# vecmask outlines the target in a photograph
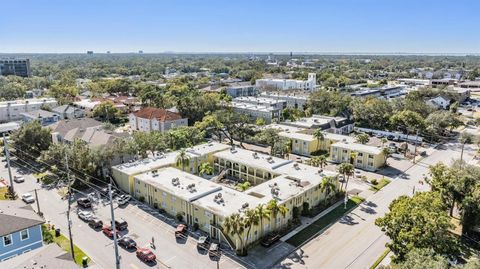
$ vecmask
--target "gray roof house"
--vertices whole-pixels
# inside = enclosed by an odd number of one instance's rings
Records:
[[[13,259],[2,262],[3,268],[20,269],[27,269],[50,268],[73,269],[79,269],[80,267],[72,260],[71,254],[61,249],[57,244],[51,243],[53,244],[46,245],[41,248],[31,251]]]
[[[57,113],[51,112],[44,110],[41,109],[37,110],[21,113],[22,119],[25,123],[32,122],[30,121],[38,120],[41,124],[42,126],[46,126],[52,124],[56,122],[60,119],[60,117]]]
[[[70,105],[61,105],[51,110],[56,113],[60,116],[60,119],[71,119],[80,118],[84,117],[85,113],[83,109]]]

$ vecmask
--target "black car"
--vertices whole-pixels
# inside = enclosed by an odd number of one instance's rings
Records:
[[[103,227],[103,221],[95,218],[94,218],[92,219],[88,222],[88,224],[89,226],[94,229],[101,228]]]
[[[389,135],[386,137],[388,138],[386,139],[391,141],[395,139],[395,136],[391,135]]]
[[[78,199],[77,200],[77,205],[78,205],[84,208],[90,208],[92,206],[91,201],[87,198],[80,198]]]
[[[128,228],[128,224],[125,220],[121,219],[119,220],[115,220],[115,228],[120,231],[123,230],[127,229]]]
[[[118,240],[118,244],[123,247],[127,249],[134,248],[136,248],[136,242],[131,238],[127,236],[126,236],[124,237],[123,237]]]
[[[276,234],[269,234],[261,241],[261,245],[265,247],[269,247],[275,243],[280,239],[280,235]]]

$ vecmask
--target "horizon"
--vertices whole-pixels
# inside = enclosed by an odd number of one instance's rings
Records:
[[[458,0],[453,6],[448,0],[404,1],[349,0],[335,1],[328,0],[320,1],[301,0],[294,3],[287,1],[261,1],[223,2],[218,0],[204,1],[187,0],[172,3],[144,0],[134,1],[74,1],[70,2],[39,0],[26,0],[21,2],[6,2],[1,4],[6,11],[0,18],[1,53],[85,53],[90,50],[95,52],[132,53],[142,50],[146,53],[211,54],[255,53],[259,54],[295,52],[309,54],[347,55],[378,54],[438,54],[442,55],[459,54],[480,54],[480,36],[474,34],[480,25],[480,20],[476,13],[480,8],[480,3],[472,0]]]

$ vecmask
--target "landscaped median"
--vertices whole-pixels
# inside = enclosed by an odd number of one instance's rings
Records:
[[[380,190],[391,182],[390,180],[383,178],[379,181],[381,182],[375,181],[377,180],[373,181],[373,180],[371,181],[372,185],[370,188],[370,190],[376,192]],[[375,183],[377,184],[374,184]]]
[[[55,230],[50,228],[49,225],[48,225],[43,224],[42,227],[43,234],[45,243],[51,243],[53,242],[69,253],[71,253],[70,243],[69,239],[62,234],[59,235],[61,236],[56,237],[55,234]],[[75,245],[74,244],[75,262],[75,263],[81,266],[82,266],[82,263],[83,257],[87,257],[89,262],[90,261],[90,257],[89,257],[79,248]]]
[[[343,202],[335,208],[324,216],[320,218],[291,237],[286,242],[296,247],[298,247],[307,241],[323,229],[343,216],[347,212],[365,200],[361,197],[357,196],[353,196],[348,200],[347,205],[345,210]]]

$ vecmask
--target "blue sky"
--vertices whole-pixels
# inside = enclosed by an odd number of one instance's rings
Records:
[[[260,0],[225,0],[221,1],[179,0],[170,1],[152,0],[0,0],[0,53],[13,52],[84,52],[89,49],[98,52],[129,52],[141,50],[148,52],[290,52],[374,52],[439,53],[480,53],[480,0],[321,0],[313,1],[304,0],[278,1]]]

